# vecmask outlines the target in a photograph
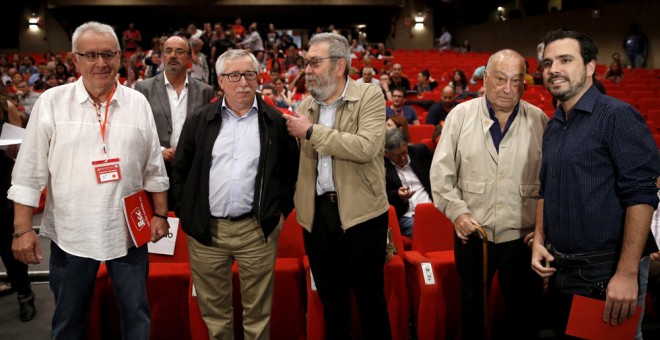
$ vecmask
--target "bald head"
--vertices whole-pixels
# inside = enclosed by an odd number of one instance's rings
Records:
[[[453,87],[449,86],[445,86],[442,91],[442,97],[443,105],[447,111],[454,107],[455,101],[455,91]]]
[[[511,113],[522,97],[524,83],[525,69],[525,60],[520,54],[512,50],[501,50],[492,55],[489,59],[484,74],[484,83],[486,90],[486,97],[496,113]]]
[[[525,62],[524,57],[517,52],[513,50],[509,49],[505,49],[497,52],[491,55],[488,60],[486,68],[486,72],[492,73],[494,68],[496,64],[504,60],[508,62],[514,61],[518,61],[522,68],[522,72],[524,76],[526,71],[525,66]]]

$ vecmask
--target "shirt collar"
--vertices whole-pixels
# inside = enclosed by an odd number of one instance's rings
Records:
[[[238,119],[242,118],[240,117],[232,110],[227,107],[226,102],[226,96],[223,96],[222,101],[221,108],[221,112],[225,112],[230,115],[234,116],[234,117]],[[255,96],[253,101],[252,108],[246,113],[248,114],[243,116],[243,117],[247,117],[249,115],[254,114],[259,111],[258,110],[258,104],[256,96]]]
[[[491,104],[486,96],[484,96],[486,103],[487,108],[491,119],[493,120],[497,120],[494,109],[493,109]],[[518,102],[514,107],[514,108],[509,118],[509,121],[513,121],[517,115],[517,114],[519,110],[520,102]]]
[[[163,74],[164,81],[166,88],[169,85],[171,88],[172,86],[168,79],[168,78],[164,71],[162,74]],[[186,74],[184,85],[186,87],[187,87],[189,83],[188,79],[188,75]]]
[[[326,104],[325,102],[317,100],[315,97],[314,100],[319,106],[336,107],[343,102],[349,85],[349,81],[351,81],[348,77],[344,88],[341,95],[340,96],[337,100],[330,104]]]
[[[405,170],[409,167],[411,162],[410,163],[410,158],[408,155],[406,164],[402,167],[399,166],[394,162],[388,159],[392,164],[395,168],[396,169],[401,170]]]
[[[592,85],[582,96],[575,105],[571,111],[578,112],[587,113],[589,114],[594,112],[594,108],[599,99],[602,94],[595,85]],[[554,118],[564,121],[565,113],[563,108],[560,104],[555,111]]]
[[[73,84],[74,88],[76,101],[81,104],[87,101],[93,102],[89,94],[85,88],[83,81],[83,77],[82,76]],[[115,81],[115,90],[112,98],[110,103],[120,103],[123,98],[123,94],[124,86],[121,86],[118,81]]]

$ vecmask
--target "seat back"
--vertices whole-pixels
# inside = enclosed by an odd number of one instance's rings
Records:
[[[432,138],[433,132],[435,126],[430,124],[423,124],[419,125],[409,125],[410,143],[421,143],[423,139]]]
[[[414,225],[413,224],[414,235],[412,243],[412,250],[416,250],[423,253],[425,252],[449,250],[453,250],[454,244],[454,239],[453,235],[454,231],[453,225],[451,221],[431,203],[421,203],[416,206],[415,210]]]
[[[305,253],[302,228],[297,221],[295,208],[289,215],[286,220],[282,230],[279,236],[277,254],[277,258],[295,258],[301,261],[304,257]]]

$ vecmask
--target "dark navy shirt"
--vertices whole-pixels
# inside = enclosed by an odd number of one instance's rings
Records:
[[[409,125],[413,124],[414,121],[418,120],[418,117],[416,113],[410,106],[406,105],[404,105],[401,109],[397,110],[395,110],[390,106],[389,105],[386,109],[386,119],[394,115],[401,115],[405,117]]]
[[[515,105],[515,106],[506,123],[504,130],[502,130],[500,124],[490,103],[486,97],[486,103],[487,107],[490,117],[494,122],[491,126],[489,130],[496,150],[499,154],[499,144],[503,139],[512,123],[517,115],[519,108],[519,103]]]
[[[541,189],[540,195],[544,200],[543,222],[546,239],[560,253],[577,254],[606,249],[621,249],[626,208],[631,205],[646,204],[657,207],[658,201],[655,179],[660,173],[660,159],[656,145],[650,131],[641,115],[630,105],[600,93],[593,85],[577,103],[566,120],[563,109],[559,107],[545,129],[542,148],[543,156],[540,174]]]

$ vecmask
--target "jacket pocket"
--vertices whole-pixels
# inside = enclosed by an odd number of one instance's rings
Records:
[[[538,198],[540,185],[536,184],[520,184],[519,187],[520,194],[522,197],[531,198]]]
[[[473,180],[459,179],[458,184],[458,186],[462,191],[477,194],[482,194],[485,192],[486,182],[484,181],[477,181]]]
[[[366,187],[370,189],[371,195],[375,197],[375,191],[373,186],[375,185],[374,178],[369,176],[366,171],[369,169],[358,168],[358,172],[360,173],[362,181],[365,185]]]

